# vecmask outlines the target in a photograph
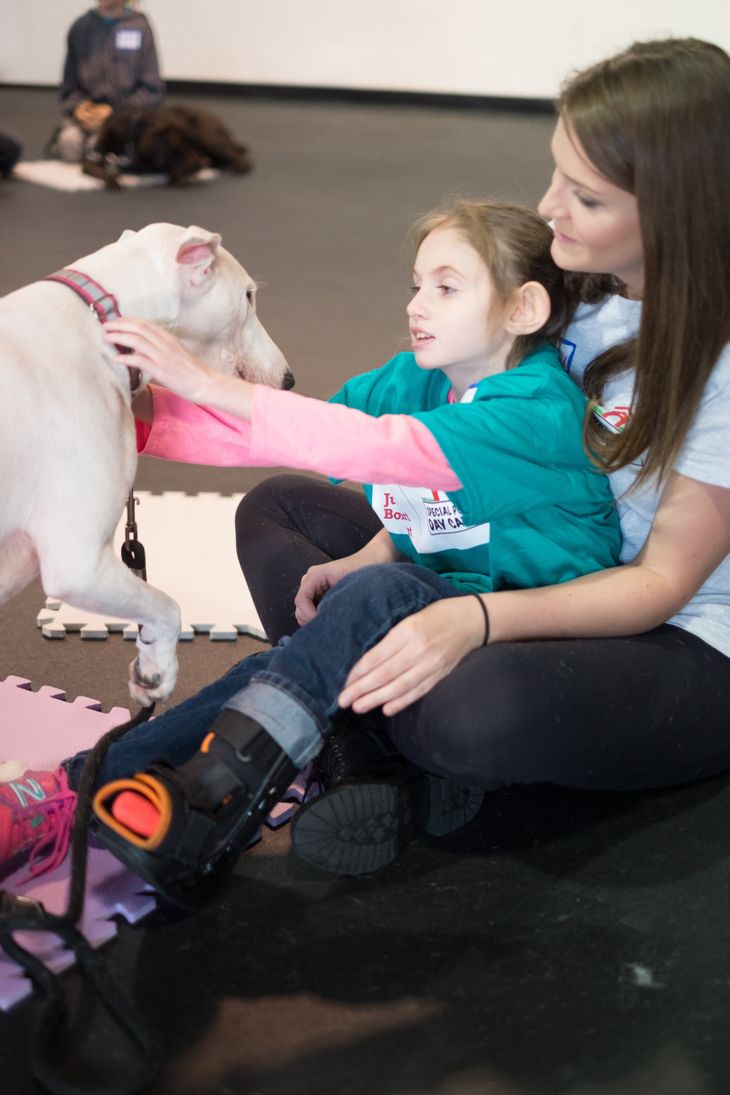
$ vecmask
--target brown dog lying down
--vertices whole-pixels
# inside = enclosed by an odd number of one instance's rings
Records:
[[[127,105],[114,109],[101,128],[94,152],[83,160],[83,172],[103,179],[110,188],[118,188],[116,176],[123,172],[167,175],[172,185],[184,184],[201,169],[212,167],[244,173],[252,169],[252,163],[247,148],[236,140],[216,115],[205,109],[194,106],[176,105],[145,107]]]

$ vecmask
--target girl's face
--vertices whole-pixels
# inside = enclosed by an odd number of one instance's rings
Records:
[[[455,228],[443,227],[434,230],[423,240],[417,254],[413,274],[413,296],[407,308],[412,350],[420,368],[439,369],[448,374],[458,398],[473,383],[492,373],[502,371],[513,339],[490,320],[490,312],[499,310],[499,303],[487,267],[477,252]]]
[[[613,184],[595,170],[579,143],[560,117],[555,130],[551,145],[555,168],[550,186],[538,207],[540,214],[553,222],[554,240],[551,250],[552,256],[558,266],[568,271],[613,274],[624,282],[631,297],[640,298],[643,290],[644,264],[637,201],[635,196]]]

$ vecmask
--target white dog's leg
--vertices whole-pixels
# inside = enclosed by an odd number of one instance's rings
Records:
[[[135,576],[118,558],[112,545],[106,545],[97,552],[74,553],[68,556],[56,542],[53,551],[46,553],[39,548],[44,588],[47,593],[81,609],[123,618],[140,625],[137,647],[137,657],[130,667],[130,692],[133,699],[145,706],[168,698],[174,687],[177,675],[176,646],[180,630],[180,615],[178,606],[169,596]]]
[[[23,532],[15,531],[0,542],[0,604],[6,602],[39,575],[39,564],[37,555],[31,539]]]

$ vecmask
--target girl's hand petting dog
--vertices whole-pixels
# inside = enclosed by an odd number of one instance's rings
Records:
[[[119,317],[104,324],[105,338],[108,343],[128,348],[131,352],[118,355],[116,359],[120,364],[139,368],[144,373],[182,397],[197,404],[216,407],[246,420],[250,419],[252,384],[237,377],[223,374],[211,368],[188,350],[176,336],[155,323],[145,320]]]

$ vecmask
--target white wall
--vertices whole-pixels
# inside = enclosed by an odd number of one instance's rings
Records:
[[[622,0],[598,4],[576,0],[322,0],[143,0],[142,6],[155,27],[164,75],[169,79],[323,87],[419,91],[517,97],[553,98],[564,75],[639,38],[671,34],[704,37],[730,50],[730,5],[711,0]],[[72,19],[92,5],[93,0],[0,0],[0,83],[57,85],[62,65],[65,33]]]

